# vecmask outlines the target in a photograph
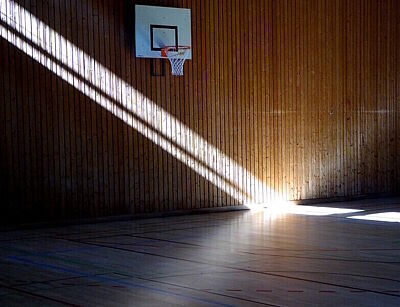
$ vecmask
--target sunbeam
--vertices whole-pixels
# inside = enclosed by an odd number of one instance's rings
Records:
[[[400,212],[381,212],[379,213],[370,214],[364,215],[360,215],[348,217],[348,218],[360,220],[376,221],[383,222],[400,223]]]
[[[214,146],[209,143],[199,135],[134,88],[68,40],[12,0],[0,0],[1,23],[0,28],[1,37],[55,74],[69,84],[157,145],[223,191],[241,203],[247,205],[251,208],[277,204],[284,202],[272,189]],[[96,67],[90,71],[89,67]]]

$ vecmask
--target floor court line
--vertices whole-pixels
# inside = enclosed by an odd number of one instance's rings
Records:
[[[169,259],[178,260],[195,263],[207,265],[212,265],[218,267],[230,269],[235,269],[239,271],[243,271],[251,273],[266,275],[283,278],[313,283],[317,283],[323,285],[333,286],[348,289],[352,289],[358,291],[362,291],[367,292],[384,295],[388,295],[398,297],[400,297],[400,295],[396,295],[391,293],[387,293],[380,291],[365,289],[361,289],[357,287],[348,286],[335,283],[319,281],[305,278],[295,277],[279,274],[268,273],[254,270],[250,270],[241,268],[237,268],[229,266],[221,265],[217,265],[209,263],[203,262],[174,257],[161,255],[153,253],[136,251],[131,250],[127,249],[108,246],[102,246],[107,248],[111,248],[123,251],[142,254],[152,256],[160,257]],[[79,242],[83,244],[95,245],[95,243]],[[99,246],[103,245],[96,245]]]

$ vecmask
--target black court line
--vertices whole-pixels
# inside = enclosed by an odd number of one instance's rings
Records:
[[[163,232],[161,233],[169,232],[187,230],[191,230],[205,228],[212,228],[224,226],[225,225],[215,224],[217,225],[196,226],[189,227],[185,228],[179,228],[160,230],[160,229],[148,231],[140,232],[134,232],[130,234],[126,234],[126,233],[122,234],[104,235],[102,236],[90,237],[74,239],[55,237],[51,237],[54,239],[59,239],[68,240],[73,242],[76,240],[93,240],[107,238],[119,237],[137,235],[153,233],[160,233],[161,230]]]
[[[29,291],[13,287],[12,286],[0,285],[0,287],[17,292],[22,293],[27,295],[44,299],[50,301],[58,303],[64,305],[68,306],[72,306],[77,307],[82,305],[71,304],[73,303],[50,297],[36,293]]]
[[[76,235],[89,234],[108,233],[108,235],[104,235],[91,237],[79,238],[79,240],[83,240],[103,238],[109,238],[128,235],[133,234],[145,234],[149,233],[160,232],[160,229],[156,230],[140,232],[135,232],[131,233],[132,227],[127,228],[129,229],[119,229],[114,231],[112,230],[105,230],[93,232],[80,232],[64,234],[52,234],[42,235],[27,237],[21,237],[12,239],[8,239],[0,240],[0,243],[6,242],[23,241],[38,239],[69,239],[63,236],[71,236]],[[222,226],[225,224],[219,225],[221,224],[214,224],[216,225],[194,226],[186,228],[175,228],[163,230],[161,231],[165,232],[169,232],[177,230],[185,230],[199,228],[208,228]],[[158,227],[152,227],[145,226],[140,228],[150,228],[154,229]],[[180,223],[175,225],[188,224],[194,224],[189,222],[187,223]],[[159,226],[171,226],[167,224],[158,225]],[[111,232],[117,232],[119,233],[109,234]],[[224,225],[229,225],[228,223]],[[129,232],[129,234],[126,233]]]
[[[238,300],[244,301],[249,303],[253,303],[266,306],[281,307],[281,305],[279,305],[263,302],[253,300],[235,296],[216,292],[210,289],[198,289],[169,282],[161,281],[155,279],[139,277],[132,276],[128,274],[117,273],[113,273],[126,277],[139,279],[141,280],[153,282],[176,287],[190,290],[200,292],[211,294],[223,297],[232,298]]]
[[[150,240],[157,241],[165,242],[170,243],[177,244],[186,245],[194,247],[200,247],[211,248],[213,247],[192,243],[183,242],[172,240],[166,239],[162,239],[150,237],[138,235],[131,234],[127,234],[127,236],[137,238]]]
[[[137,221],[141,222],[146,220],[134,220],[134,219],[126,221],[109,221],[98,223],[88,223],[58,226],[48,227],[42,228],[46,230],[60,230],[63,228],[73,228],[91,226],[89,227],[104,226],[108,226],[115,223],[122,224],[129,224],[124,227],[117,230],[108,229],[91,231],[80,231],[75,229],[75,232],[64,233],[44,234],[40,234],[29,236],[22,236],[10,239],[0,239],[0,242],[19,241],[23,241],[35,239],[39,239],[56,238],[64,236],[79,235],[85,235],[115,232],[124,232],[124,233],[132,231],[132,223],[136,231],[145,228],[154,228],[166,226],[168,227],[173,226],[178,226],[187,224],[200,223],[204,223],[204,216],[208,214],[200,213],[201,214],[186,216],[186,221],[181,221],[171,222],[172,219],[181,218],[181,216],[176,216],[150,218],[147,220],[161,220],[157,221],[137,224]],[[215,217],[206,220],[206,222],[214,223],[216,221],[227,221],[227,217]],[[217,215],[231,215],[239,213],[245,213],[248,211],[244,210],[242,211],[220,212]],[[30,230],[10,230],[0,231],[1,234],[16,232],[27,232]]]
[[[368,275],[356,274],[346,273],[326,272],[305,271],[268,271],[268,273],[288,273],[297,274],[295,273],[305,274],[332,275],[349,276],[354,277],[358,277],[374,279],[385,280],[387,281],[400,283],[400,280],[391,278],[383,277]]]
[[[334,258],[311,257],[307,256],[288,255],[278,254],[269,254],[264,253],[260,254],[255,254],[253,255],[275,257],[303,259],[313,260],[336,261],[350,262],[365,263],[372,263],[393,264],[399,264],[400,261],[389,261],[367,260],[356,259]],[[195,247],[199,247],[217,250],[225,250],[219,247],[202,245],[176,241],[171,240],[154,238],[148,237],[132,234],[126,234],[122,236],[126,236],[133,237],[152,240],[173,243],[178,244],[189,245]],[[120,243],[114,242],[113,241],[105,244],[118,244]],[[239,253],[244,253],[241,251],[236,251]]]
[[[56,279],[52,279],[41,281],[29,281],[22,283],[9,285],[9,287],[14,287],[27,286],[39,284],[48,284],[53,282],[57,282],[73,280],[82,278],[86,278],[89,276],[85,275],[81,275],[83,276],[77,276],[62,278]],[[93,274],[90,276],[98,276],[110,274],[111,273],[101,273],[97,274]]]
[[[313,249],[292,249],[272,248],[259,248],[259,250],[266,250],[270,251],[271,250],[275,251],[296,252],[344,252],[365,251],[400,251],[400,248],[370,248],[350,249],[317,249],[319,248]],[[244,251],[245,253],[254,254],[251,252]],[[258,255],[264,255],[262,254],[253,253]]]
[[[99,244],[112,244],[121,246],[125,246],[142,247],[147,247],[158,248],[162,248],[166,246],[164,245],[155,245],[142,243],[138,242],[139,243],[134,242],[130,243],[119,243],[103,241],[96,241],[98,240],[94,241]]]
[[[254,270],[246,269],[223,265],[218,265],[206,262],[195,260],[190,260],[176,257],[168,256],[147,252],[130,250],[125,248],[108,246],[89,242],[76,241],[72,240],[67,240],[74,242],[88,245],[97,246],[126,252],[140,254],[174,260],[200,264],[223,268],[230,269],[251,273],[288,279],[301,281],[320,284],[321,285],[325,285],[338,287],[351,290],[366,292],[389,296],[400,297],[400,296],[392,293],[386,293],[381,291],[364,289],[356,287],[343,285],[329,282],[318,281],[316,280],[304,278],[288,276],[286,275],[263,272]]]
[[[179,277],[196,276],[201,276],[213,274],[238,274],[237,270],[233,270],[229,271],[218,271],[208,272],[192,273],[167,275],[157,276],[157,280],[168,278]]]
[[[391,264],[395,264],[400,263],[400,261],[396,262],[371,261],[365,260],[358,260],[338,258],[331,258],[311,257],[292,255],[276,255],[272,254],[260,253],[260,254],[237,250],[238,253],[253,254],[251,255],[260,256],[283,257],[291,258],[295,258],[315,260],[324,260],[331,261],[329,260],[338,261],[363,262],[367,262]],[[163,239],[156,238],[144,236],[131,234],[126,235],[127,236],[144,239],[154,240],[164,242],[187,245],[195,247],[199,247],[218,250],[222,250],[224,249],[219,247],[213,246],[209,246],[178,241]],[[273,249],[270,251],[284,251],[282,250],[277,250]],[[366,251],[361,249],[359,250],[351,250],[354,251]],[[120,244],[118,243],[110,242],[109,244]],[[307,250],[310,251],[314,251],[318,252],[320,250]],[[396,248],[392,250],[397,250]],[[394,280],[396,281],[400,281],[400,280]]]

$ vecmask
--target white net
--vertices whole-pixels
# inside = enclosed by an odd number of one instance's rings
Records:
[[[177,51],[176,48],[166,48],[165,52],[170,62],[171,66],[171,71],[172,75],[179,76],[185,75],[184,74],[184,63],[188,57],[190,49],[189,47],[179,47]]]

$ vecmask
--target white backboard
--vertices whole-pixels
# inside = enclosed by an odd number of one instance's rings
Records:
[[[135,31],[136,57],[153,58],[161,58],[161,48],[167,46],[187,46],[191,47],[191,14],[190,9],[139,5],[135,5]],[[191,51],[188,57],[188,59],[191,59]]]

